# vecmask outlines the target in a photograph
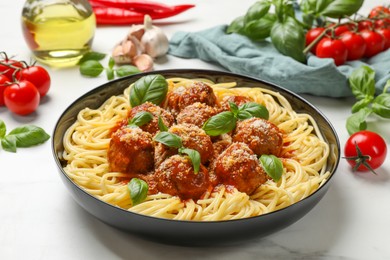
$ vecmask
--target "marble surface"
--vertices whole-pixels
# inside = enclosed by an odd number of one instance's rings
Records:
[[[10,153],[0,150],[0,259],[185,259],[344,259],[390,259],[390,249],[388,239],[390,228],[390,165],[389,154],[385,163],[378,171],[378,175],[366,174],[353,174],[346,162],[342,160],[328,192],[316,207],[299,221],[279,232],[266,237],[234,244],[205,247],[181,247],[148,241],[108,226],[87,213],[75,203],[60,180],[52,155],[51,144],[48,142],[43,145],[27,149],[19,149],[17,153]],[[96,78],[85,78],[80,75],[77,68],[61,69],[49,69],[52,79],[52,87],[47,97],[43,99],[36,113],[23,117],[13,115],[4,108],[0,108],[0,117],[6,124],[9,130],[23,124],[34,124],[40,126],[50,133],[63,110],[77,97],[106,81],[104,76]],[[247,0],[236,1],[198,0],[189,0],[185,3],[195,3],[197,7],[180,15],[163,21],[159,24],[169,36],[178,30],[196,31],[208,28],[214,25],[229,23],[232,19],[244,13],[253,1]],[[31,56],[22,36],[20,21],[20,15],[24,0],[0,1],[0,49],[20,59],[30,60]],[[336,128],[343,148],[348,135],[345,129],[345,120],[349,116],[353,99],[334,99],[304,96],[309,101],[322,110]],[[96,33],[93,49],[105,53],[110,53],[113,45],[127,33],[129,27],[99,27]],[[184,60],[169,56],[155,64],[155,69],[178,68],[197,68],[222,69],[198,60]],[[368,125],[382,134],[389,145],[390,139],[389,122],[375,118]],[[366,0],[362,12],[369,10],[373,6],[390,2]],[[171,0],[166,3],[182,3],[184,2]]]

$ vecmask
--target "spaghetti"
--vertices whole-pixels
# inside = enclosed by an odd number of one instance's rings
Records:
[[[216,97],[220,101],[229,96],[243,96],[250,97],[253,101],[266,107],[269,112],[269,121],[276,125],[283,133],[283,147],[281,157],[283,164],[283,175],[277,182],[269,179],[249,195],[234,188],[220,184],[214,189],[205,193],[197,202],[191,199],[183,201],[178,197],[163,193],[149,194],[144,202],[134,206],[132,204],[126,182],[122,181],[128,177],[126,173],[110,171],[107,153],[111,137],[111,132],[118,122],[126,118],[130,109],[129,98],[131,86],[124,91],[122,95],[111,97],[97,109],[86,108],[79,112],[76,122],[68,129],[63,138],[64,148],[63,158],[68,164],[63,168],[67,174],[73,181],[87,192],[105,202],[130,211],[155,217],[179,220],[204,221],[216,221],[246,218],[260,215],[281,209],[293,204],[305,198],[317,190],[320,186],[326,182],[330,174],[326,169],[326,162],[331,150],[324,140],[316,123],[310,115],[302,113],[296,113],[286,99],[278,93],[267,89],[259,88],[234,88],[235,82],[218,84],[202,79],[169,78],[168,80],[169,91],[200,81],[212,87]]]

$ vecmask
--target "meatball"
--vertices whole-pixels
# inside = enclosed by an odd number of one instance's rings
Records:
[[[253,193],[258,187],[267,181],[267,176],[263,169],[260,165],[256,155],[253,152],[245,143],[238,142],[232,144],[219,156],[215,162],[213,171],[221,183],[227,185],[231,185],[241,192],[245,192],[249,195]]]
[[[190,105],[181,110],[181,112],[177,115],[176,120],[178,124],[186,123],[191,124],[193,124],[201,128],[206,121],[211,117],[217,114],[218,112],[215,107],[212,107],[203,103],[197,102],[195,103]]]
[[[107,153],[110,170],[125,173],[146,173],[154,168],[154,146],[151,134],[143,131],[139,128],[122,127],[114,132],[111,137],[109,148]]]
[[[253,152],[258,155],[267,154],[272,154],[276,156],[280,156],[282,150],[283,140],[283,136],[281,130],[276,126],[269,121],[256,117],[237,122],[237,124],[233,134],[233,142],[242,142],[246,143]]]
[[[176,116],[184,108],[194,103],[198,102],[203,103],[210,106],[216,106],[217,102],[217,99],[214,93],[212,88],[204,83],[200,82],[196,82],[188,87],[181,86],[168,93],[166,100],[166,105],[168,110],[172,112]]]
[[[208,162],[211,157],[213,153],[213,145],[209,135],[207,135],[204,130],[194,125],[188,124],[181,124],[175,125],[169,128],[168,132],[178,135],[182,140],[182,145],[186,148],[194,149],[199,152],[201,158],[201,162],[204,164]],[[155,151],[155,161],[156,167],[164,160],[168,157],[172,155],[177,153],[177,149],[168,147],[160,143],[157,143]]]
[[[151,121],[144,125],[140,127],[141,129],[154,135],[155,134],[159,131],[158,122],[159,115],[161,117],[165,125],[169,127],[174,124],[174,118],[170,112],[150,102],[146,102],[142,104],[131,109],[130,113],[129,114],[129,119],[131,119],[138,113],[143,111],[151,113],[153,115],[153,119]]]
[[[226,96],[221,102],[221,111],[230,111],[230,107],[229,102],[231,102],[237,105],[238,106],[240,106],[246,103],[252,102],[254,101],[250,98],[245,96]]]
[[[158,191],[179,197],[184,200],[189,199],[197,200],[210,188],[212,188],[212,181],[206,168],[202,165],[200,165],[200,170],[196,175],[194,172],[192,162],[188,156],[177,155],[173,155],[161,163],[161,164],[156,170],[154,176],[156,180]]]

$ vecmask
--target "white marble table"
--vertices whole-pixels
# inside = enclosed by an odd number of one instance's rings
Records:
[[[179,247],[145,240],[106,225],[89,214],[76,204],[66,190],[59,177],[51,152],[51,144],[48,142],[43,145],[27,149],[20,149],[16,154],[0,151],[0,259],[185,259],[368,259],[390,259],[389,233],[390,229],[390,162],[389,158],[375,176],[371,174],[353,174],[346,162],[342,160],[328,192],[321,202],[308,214],[296,223],[281,231],[270,236],[234,244],[205,248]],[[85,78],[80,75],[77,68],[58,70],[49,68],[52,79],[52,88],[36,113],[25,117],[14,116],[4,108],[0,108],[0,118],[5,121],[9,129],[25,124],[33,124],[43,127],[47,132],[51,133],[58,118],[64,109],[78,96],[107,81],[104,76],[97,78]],[[179,30],[195,31],[205,29],[217,24],[227,24],[234,18],[244,13],[253,1],[247,0],[236,1],[198,0],[178,1],[171,0],[167,3],[196,3],[195,8],[179,16],[168,19],[160,24],[169,36]],[[20,23],[20,14],[24,0],[6,1],[2,0],[0,4],[0,49],[21,59],[30,60],[30,55],[22,35]],[[353,99],[334,99],[305,96],[303,96],[325,113],[337,130],[342,147],[348,136],[345,127],[345,121],[353,103]],[[109,53],[115,43],[127,33],[128,27],[105,27],[97,30],[93,48],[97,51]],[[198,60],[185,60],[170,56],[156,65],[155,69],[180,68],[222,69]],[[380,120],[371,125],[386,138],[387,144],[390,145],[390,129],[388,121]],[[390,1],[380,1],[366,0],[362,10],[366,12],[372,7]]]

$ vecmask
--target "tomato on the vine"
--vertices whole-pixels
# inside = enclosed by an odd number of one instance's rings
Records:
[[[371,131],[364,130],[355,133],[350,136],[347,141],[344,148],[344,157],[353,168],[354,170],[361,171],[372,171],[376,169],[382,165],[386,158],[387,152],[387,148],[386,143],[382,137],[378,134]]]
[[[42,67],[37,65],[32,65],[34,66],[27,66],[26,68],[22,69],[17,72],[17,79],[21,80],[22,79],[26,80],[32,83],[38,90],[41,98],[44,97],[49,90],[51,83],[51,79],[49,74],[46,69]]]
[[[351,31],[347,31],[340,35],[341,42],[342,40],[348,51],[347,60],[357,60],[362,58],[365,52],[366,48],[366,43],[364,39],[360,34]]]
[[[373,56],[379,53],[384,50],[385,44],[385,40],[383,36],[377,32],[372,30],[363,30],[360,32],[366,43],[366,50],[364,56],[368,58]]]
[[[332,58],[337,66],[344,64],[347,58],[348,52],[346,47],[344,43],[339,39],[333,39],[328,37],[324,37],[318,44],[316,49],[316,53],[317,57],[322,58]]]
[[[385,18],[383,19],[379,19],[374,22],[374,27],[377,28],[390,28],[390,18]]]
[[[308,46],[309,45],[317,39],[325,30],[325,28],[321,27],[315,27],[317,28],[313,28],[309,30],[308,30],[305,36],[306,44],[304,45]],[[315,55],[316,48],[318,44],[317,42],[311,49],[311,50]]]
[[[30,82],[26,80],[21,80],[18,82],[16,82],[9,86],[4,90],[4,100],[5,104],[8,109],[16,114],[21,115],[26,115],[31,113],[35,111],[39,104],[40,100],[40,96],[38,91],[36,87]]]
[[[377,6],[373,8],[372,8],[369,14],[369,17],[372,18],[380,16],[384,14],[390,14],[390,9],[384,6]]]
[[[371,30],[374,26],[374,24],[369,20],[361,20],[363,21],[359,21],[358,24],[358,29],[359,31],[366,30]]]
[[[10,81],[4,74],[0,74],[0,106],[4,106],[5,105],[4,100],[4,91],[6,87],[7,87],[9,83],[10,85]]]
[[[390,48],[390,28],[379,28],[381,29],[376,29],[376,33],[377,32],[382,35],[385,40],[385,43],[384,50],[388,50],[386,49]]]
[[[12,80],[13,78],[13,74],[17,68],[23,68],[23,63],[19,61],[6,58],[6,59],[0,61],[0,72],[7,76],[8,79]]]

